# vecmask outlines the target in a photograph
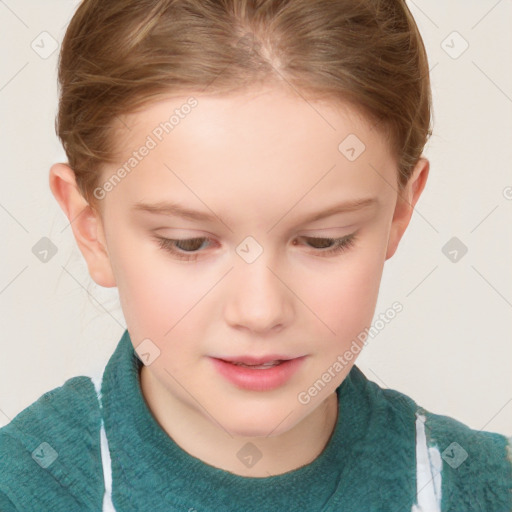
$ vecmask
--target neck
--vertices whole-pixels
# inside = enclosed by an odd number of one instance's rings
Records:
[[[165,390],[147,367],[142,366],[140,372],[141,390],[147,405],[152,414],[161,427],[179,447],[191,455],[214,467],[242,476],[259,478],[282,474],[299,468],[314,461],[321,453],[331,438],[337,422],[338,412],[337,393],[333,392],[305,418],[289,430],[277,436],[269,437],[248,437],[232,436],[198,411],[187,406]],[[236,455],[244,445],[250,442],[254,444],[261,453],[261,459],[254,466],[244,469]]]

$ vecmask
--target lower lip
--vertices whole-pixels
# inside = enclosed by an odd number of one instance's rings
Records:
[[[301,357],[289,360],[268,369],[253,369],[233,364],[220,359],[211,358],[216,368],[225,378],[238,387],[242,389],[257,391],[267,391],[275,389],[285,384],[299,368],[306,356]]]

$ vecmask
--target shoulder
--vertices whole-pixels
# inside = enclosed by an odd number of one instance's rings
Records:
[[[454,418],[429,411],[419,405],[410,397],[394,389],[382,388],[372,381],[366,381],[366,385],[373,390],[372,394],[378,403],[379,414],[387,412],[390,418],[394,418],[395,427],[407,424],[407,430],[415,429],[416,435],[416,456],[418,487],[418,496],[431,494],[433,501],[438,503],[438,508],[425,507],[425,510],[459,511],[512,512],[512,438],[495,432],[473,429]],[[423,486],[423,493],[419,493]]]
[[[512,511],[512,438],[498,433],[473,429],[451,417],[433,413],[421,408],[418,413],[423,415],[425,428],[426,441],[429,448],[437,449],[440,455],[439,462],[442,484],[442,510],[460,510],[462,505],[465,510]]]
[[[68,380],[61,386],[45,393],[41,397],[18,414],[0,430],[0,504],[8,510],[25,510],[29,508],[43,510],[69,510],[83,508],[86,504],[90,509],[100,508],[103,484],[99,438],[100,434],[101,418],[97,394],[94,382],[89,376],[78,376]]]
[[[394,389],[383,389],[370,380],[369,384],[377,389],[377,394],[383,399],[386,408],[397,414],[407,410],[409,419],[412,411],[417,421],[422,417],[428,446],[439,448],[444,463],[443,468],[447,467],[452,469],[465,468],[460,473],[468,477],[471,472],[479,473],[481,479],[485,478],[487,472],[495,476],[495,471],[508,478],[508,484],[512,479],[512,438],[495,432],[474,429],[452,417],[434,413],[420,406],[410,397]]]

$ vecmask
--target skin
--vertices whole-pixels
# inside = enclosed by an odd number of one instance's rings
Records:
[[[160,356],[140,371],[141,388],[148,407],[162,428],[183,450],[211,465],[242,476],[265,477],[291,471],[315,460],[328,443],[337,420],[338,408],[336,390],[357,360],[356,356],[307,404],[300,403],[297,395],[311,387],[373,320],[384,262],[394,254],[428,178],[429,161],[421,157],[406,187],[399,193],[396,185],[397,165],[385,137],[352,107],[342,103],[309,100],[275,86],[221,97],[194,94],[199,103],[134,169],[101,200],[99,213],[89,206],[78,190],[72,169],[61,163],[51,166],[50,188],[69,220],[93,281],[104,287],[117,286],[125,319],[134,347],[148,337],[160,350]],[[208,356],[258,355],[275,353],[294,357],[308,355],[297,373],[282,387],[269,391],[240,390],[217,372]],[[165,98],[137,113],[124,117],[119,127],[120,159],[103,170],[101,183],[108,179],[172,111],[185,103],[190,94]],[[166,215],[131,211],[136,202],[175,201],[190,208],[217,215],[213,222],[187,220]],[[154,235],[177,239],[206,237],[204,244],[182,249],[199,249],[196,261],[181,260],[160,247]],[[361,198],[377,198],[374,205],[311,222],[301,220],[334,204]],[[337,254],[321,256],[321,246],[309,237],[343,237],[356,232],[354,245]],[[337,148],[349,134],[355,134],[367,147],[352,163]],[[264,252],[250,265],[235,250],[248,235],[255,239]],[[235,455],[248,440],[256,445],[263,457],[249,469]]]

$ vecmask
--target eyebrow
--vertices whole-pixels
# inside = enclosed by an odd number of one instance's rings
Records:
[[[154,214],[179,217],[188,220],[208,222],[212,222],[220,218],[213,213],[209,213],[188,208],[177,203],[167,202],[158,202],[153,204],[138,202],[134,204],[133,210],[139,212],[146,212]],[[336,204],[324,210],[312,214],[302,218],[301,223],[311,222],[332,216],[336,214],[354,211],[373,205],[377,203],[377,198],[373,197],[357,199]]]

